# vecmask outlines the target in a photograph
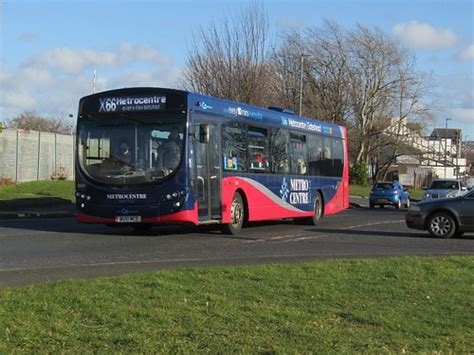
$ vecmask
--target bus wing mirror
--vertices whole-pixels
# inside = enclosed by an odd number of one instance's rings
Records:
[[[199,142],[202,143],[209,143],[209,125],[207,124],[201,124],[199,127]]]

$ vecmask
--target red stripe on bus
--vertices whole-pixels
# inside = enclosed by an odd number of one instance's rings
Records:
[[[242,190],[245,199],[247,200],[248,210],[248,221],[254,221],[287,218],[312,216],[314,213],[313,211],[307,212],[299,212],[284,208],[276,203],[270,198],[255,187],[244,180],[237,177],[228,177],[223,179],[222,184],[222,223],[230,223],[231,219],[230,208],[233,196],[238,189]]]

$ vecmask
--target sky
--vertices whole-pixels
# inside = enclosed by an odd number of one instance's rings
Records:
[[[92,93],[94,72],[96,67],[96,90],[100,91],[122,87],[147,86],[176,88],[195,34],[201,26],[205,28],[212,21],[219,22],[222,18],[238,12],[255,1],[240,0],[110,1],[0,0],[0,121],[28,110],[52,116],[76,114],[79,98]],[[430,127],[444,127],[448,118],[448,128],[462,128],[464,139],[474,141],[474,0],[331,0],[260,0],[268,16],[272,36],[277,42],[279,31],[320,26],[325,18],[335,21],[344,29],[353,29],[358,23],[370,28],[380,27],[417,57],[417,69],[431,75],[436,103],[435,115],[438,121]]]

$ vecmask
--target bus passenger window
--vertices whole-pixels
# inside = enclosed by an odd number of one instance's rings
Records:
[[[246,130],[238,123],[236,122],[229,125],[222,126],[222,138],[223,160],[223,169],[229,171],[247,171],[247,137]]]
[[[324,176],[323,169],[323,136],[313,134],[308,136],[308,142],[309,164],[309,174],[315,176]]]
[[[271,152],[270,156],[271,160],[271,172],[277,174],[286,174],[290,172],[289,163],[289,131],[285,129],[273,129],[271,136]]]
[[[306,143],[306,136],[302,134],[290,132],[291,152],[291,174],[306,175],[308,172],[307,150]]]
[[[266,129],[252,127],[248,127],[249,145],[249,155],[250,171],[257,173],[267,173],[269,169],[268,148],[267,131]]]

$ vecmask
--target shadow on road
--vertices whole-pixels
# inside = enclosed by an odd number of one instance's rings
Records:
[[[420,238],[435,239],[431,237],[427,231],[400,232],[392,231],[373,231],[350,229],[332,229],[316,228],[318,229],[311,228],[313,229],[308,229],[308,231],[321,233],[345,235],[375,236],[391,237],[406,238]],[[452,239],[474,239],[474,234],[468,235],[466,234],[461,237],[457,238]]]
[[[49,210],[47,209],[69,212],[73,213],[75,206],[70,200],[57,197],[36,197],[32,198],[22,198],[7,200],[0,200],[0,212],[8,212],[26,210],[34,210],[39,208]]]
[[[187,235],[216,238],[231,238],[236,239],[251,240],[255,239],[243,235],[235,236],[224,234],[221,231],[220,225],[207,225],[201,226],[187,225],[166,225],[154,226],[149,230],[141,230],[135,229],[131,226],[107,226],[99,224],[81,224],[70,218],[62,218],[60,219],[30,219],[0,220],[0,227],[14,229],[50,232],[65,234],[73,234],[79,237],[85,234],[89,235],[106,236],[146,237],[153,238],[165,237],[170,235],[183,236]],[[266,226],[270,225],[267,222]]]

